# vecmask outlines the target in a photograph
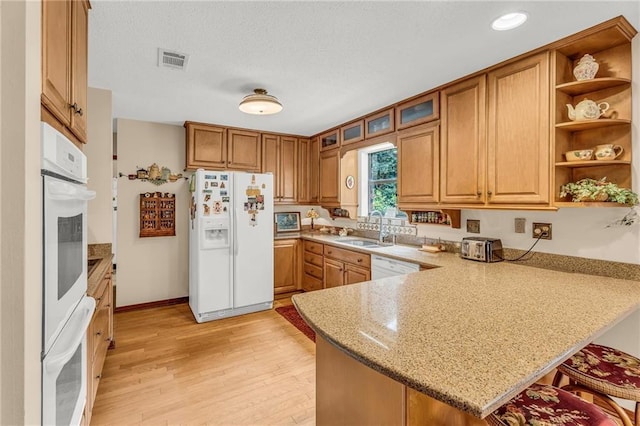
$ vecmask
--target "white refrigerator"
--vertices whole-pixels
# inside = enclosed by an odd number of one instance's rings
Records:
[[[273,233],[274,228],[273,207],[273,175],[241,172],[209,171],[198,169],[193,175],[191,185],[192,194],[190,209],[189,252],[189,305],[198,323],[264,310],[272,309],[274,290],[273,284],[274,270]]]

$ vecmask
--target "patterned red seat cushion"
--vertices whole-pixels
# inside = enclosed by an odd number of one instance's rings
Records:
[[[605,394],[633,400],[640,401],[640,359],[621,351],[606,346],[590,344],[563,363],[559,368],[563,373],[588,387]]]
[[[497,410],[487,419],[490,424],[501,424],[507,426],[522,426],[526,425],[537,426],[549,426],[553,425],[572,426],[617,426],[616,422],[610,418],[598,407],[566,391],[547,385],[534,384]]]

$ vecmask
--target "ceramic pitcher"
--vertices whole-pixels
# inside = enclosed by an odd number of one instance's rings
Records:
[[[609,144],[604,144],[596,146],[595,151],[595,156],[597,160],[611,160],[615,159],[620,156],[624,152],[623,148],[619,145]]]

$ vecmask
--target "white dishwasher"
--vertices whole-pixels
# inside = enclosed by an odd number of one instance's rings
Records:
[[[415,272],[419,271],[419,265],[414,263],[393,259],[371,254],[371,278],[372,280]]]

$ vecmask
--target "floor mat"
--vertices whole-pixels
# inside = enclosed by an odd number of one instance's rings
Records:
[[[307,324],[302,318],[299,314],[296,309],[292,304],[287,306],[279,307],[275,309],[276,311],[302,332],[310,339],[315,342],[315,333]]]

